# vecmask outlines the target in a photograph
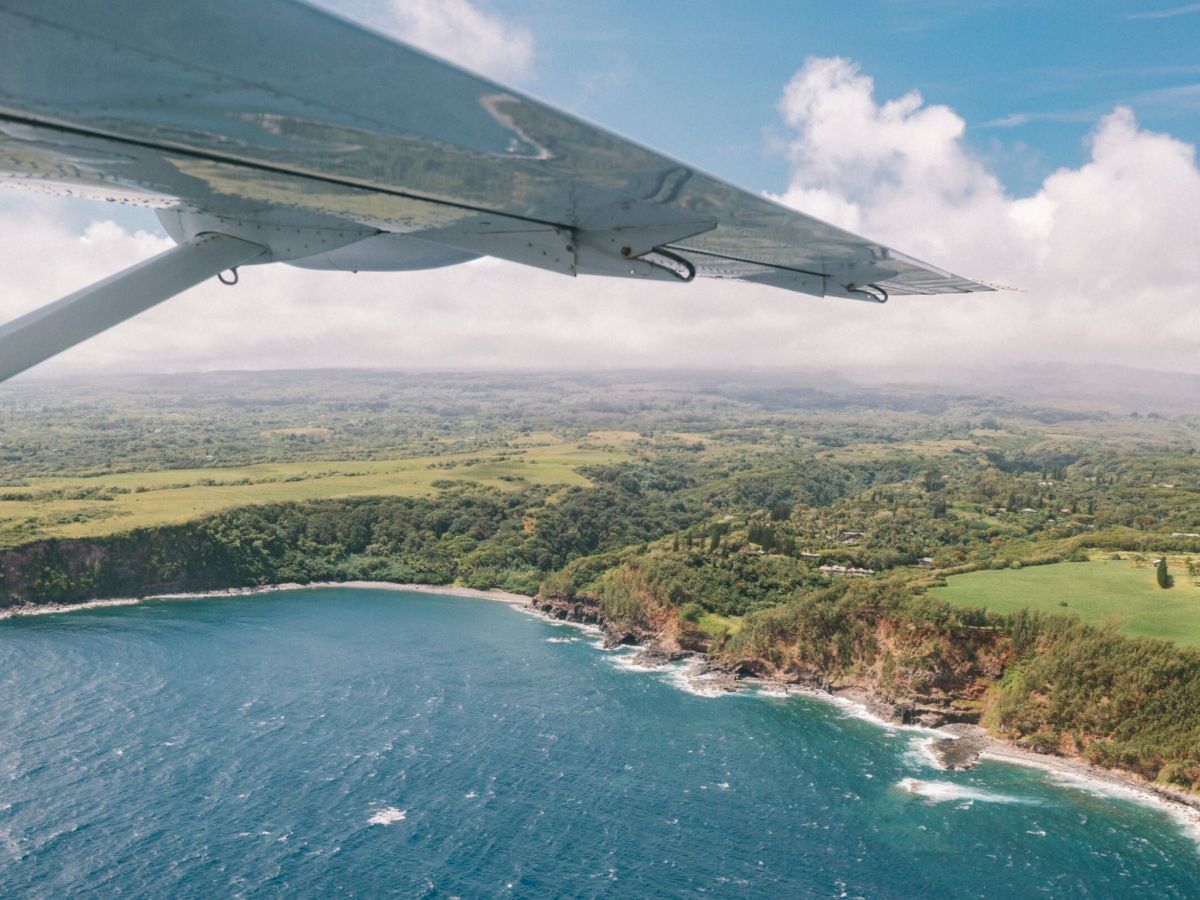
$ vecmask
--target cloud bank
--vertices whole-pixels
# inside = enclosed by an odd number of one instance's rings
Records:
[[[1091,159],[1078,169],[1058,169],[1030,197],[1011,197],[964,142],[965,122],[948,107],[925,104],[917,92],[881,104],[874,101],[872,80],[847,59],[810,59],[787,86],[779,108],[796,135],[789,148],[793,163],[791,182],[780,200],[969,276],[1020,287],[1023,293],[903,302],[908,314],[895,317],[894,346],[919,347],[958,361],[986,356],[1001,360],[1119,361],[1137,365],[1197,369],[1195,338],[1200,332],[1200,256],[1193,251],[1200,180],[1192,145],[1140,129],[1131,110],[1119,107],[1099,120],[1088,139]],[[931,327],[940,334],[923,339],[921,332]]]
[[[1021,288],[1020,292],[895,300],[884,306],[820,299],[749,286],[700,281],[690,285],[644,285],[605,279],[570,279],[489,259],[432,272],[352,275],[301,271],[281,266],[242,269],[242,284],[231,290],[211,281],[63,355],[35,373],[339,366],[491,368],[830,366],[962,367],[1043,362],[1107,363],[1200,372],[1200,256],[1195,245],[1200,178],[1192,145],[1140,128],[1131,110],[1117,108],[1094,123],[1086,164],[1053,172],[1031,196],[1012,197],[965,140],[966,122],[949,107],[925,103],[919,92],[880,101],[870,77],[845,58],[812,58],[787,83],[778,109],[788,130],[789,182],[776,199],[958,273]],[[162,238],[99,220],[81,233],[66,226],[62,202],[7,192],[0,205],[0,269],[6,273],[0,315],[5,320],[107,275],[168,245]]]

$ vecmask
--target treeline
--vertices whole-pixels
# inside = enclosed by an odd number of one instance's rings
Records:
[[[469,487],[452,489],[430,498],[368,497],[255,506],[232,510],[179,526],[138,530],[105,538],[44,541],[0,553],[0,605],[77,602],[97,598],[293,582],[363,579],[435,584],[455,583],[534,594],[542,577],[576,558],[638,543],[696,522],[706,514],[700,504],[654,488],[603,482],[593,489],[571,488],[552,495],[548,489],[533,486],[514,492]]]
[[[787,466],[749,472],[736,460],[701,465],[672,452],[661,457],[582,469],[593,487],[551,488],[526,485],[515,491],[500,491],[453,481],[435,496],[420,498],[364,497],[243,507],[175,526],[136,530],[102,538],[40,541],[0,552],[0,605],[77,602],[90,599],[290,582],[367,579],[436,584],[456,582],[483,589],[494,587],[533,594],[542,579],[576,559],[641,545],[665,535],[680,534],[698,545],[718,543],[728,526],[711,521],[714,510],[771,498],[782,519],[788,517],[792,505],[828,502],[870,480],[862,468],[822,463],[803,469]],[[737,615],[767,600],[769,593],[742,595],[742,586],[754,582],[731,571],[719,590],[724,610]],[[771,531],[771,549],[796,549],[786,533]],[[781,566],[785,563],[747,561],[744,565]],[[714,578],[694,579],[693,592]],[[795,576],[780,574],[780,583]]]

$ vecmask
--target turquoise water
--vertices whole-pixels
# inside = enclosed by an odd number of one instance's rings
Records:
[[[197,896],[612,897],[704,895],[724,897],[1200,896],[1200,851],[1180,824],[1161,811],[1055,784],[1038,771],[992,763],[968,773],[939,773],[920,752],[922,734],[884,729],[817,700],[755,696],[700,697],[680,689],[674,674],[634,672],[572,628],[556,627],[497,603],[433,595],[350,589],[319,589],[233,599],[161,602],[0,621],[0,894],[7,896]]]

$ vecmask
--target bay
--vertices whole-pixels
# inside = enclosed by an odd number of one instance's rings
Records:
[[[1200,851],[1179,821],[1156,809],[1057,783],[1046,773],[994,762],[962,774],[939,771],[921,750],[920,732],[884,728],[817,699],[755,695],[696,696],[673,670],[641,673],[576,629],[556,626],[498,603],[421,593],[325,587],[238,598],[166,601],[0,621],[0,894],[7,896],[176,896],[630,897],[711,895],[723,897],[1200,896]]]

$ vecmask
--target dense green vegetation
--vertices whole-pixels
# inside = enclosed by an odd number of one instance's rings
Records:
[[[140,530],[94,540],[41,542],[0,555],[3,579],[0,604],[24,601],[67,602],[107,596],[138,596],[156,592],[327,580],[375,580],[437,584],[453,583],[533,593],[543,575],[575,558],[636,543],[698,519],[702,514],[697,504],[673,499],[668,493],[641,486],[636,497],[622,486],[603,484],[594,489],[570,488],[556,495],[535,486],[516,491],[466,487],[448,490],[436,498],[373,497],[243,507],[180,526]]]
[[[857,683],[891,699],[904,715],[978,720],[1038,750],[1078,753],[1167,781],[1200,789],[1200,650],[1200,605],[1200,417],[1171,392],[1174,415],[1084,403],[1056,407],[1040,398],[865,387],[807,376],[637,375],[409,375],[397,373],[263,373],[62,385],[26,381],[0,390],[0,606],[295,581],[368,579],[493,587],[590,604],[612,623],[709,651],[732,667],[818,683]],[[1167,559],[1165,587],[1152,564]]]
[[[1200,790],[1200,650],[1167,641],[1125,637],[1109,626],[1091,626],[1070,615],[1017,610],[1006,615],[952,604],[923,595],[921,581],[900,574],[880,579],[820,578],[772,558],[661,548],[605,560],[611,565],[580,586],[578,575],[592,571],[588,559],[577,560],[565,570],[578,576],[569,583],[576,595],[594,595],[606,618],[622,627],[653,628],[676,617],[682,645],[702,647],[742,669],[811,682],[856,684],[892,700],[901,714],[935,711],[940,719],[978,721],[1036,751],[1081,753],[1096,764],[1118,766],[1167,783]],[[729,596],[720,589],[735,572],[746,615],[734,621],[711,612],[726,608]],[[716,590],[693,592],[696,569],[710,576]],[[560,574],[544,581],[543,590],[561,590],[567,585]],[[765,594],[775,597],[773,604],[758,600]]]
[[[1067,617],[1024,618],[1013,616],[1024,625],[1025,651],[1006,672],[995,691],[994,703],[985,720],[1002,730],[1015,733],[1029,746],[1045,751],[1080,750],[1098,764],[1123,767],[1152,778],[1200,790],[1200,650],[1180,648],[1168,642],[1126,638],[1109,629],[1088,626]]]

